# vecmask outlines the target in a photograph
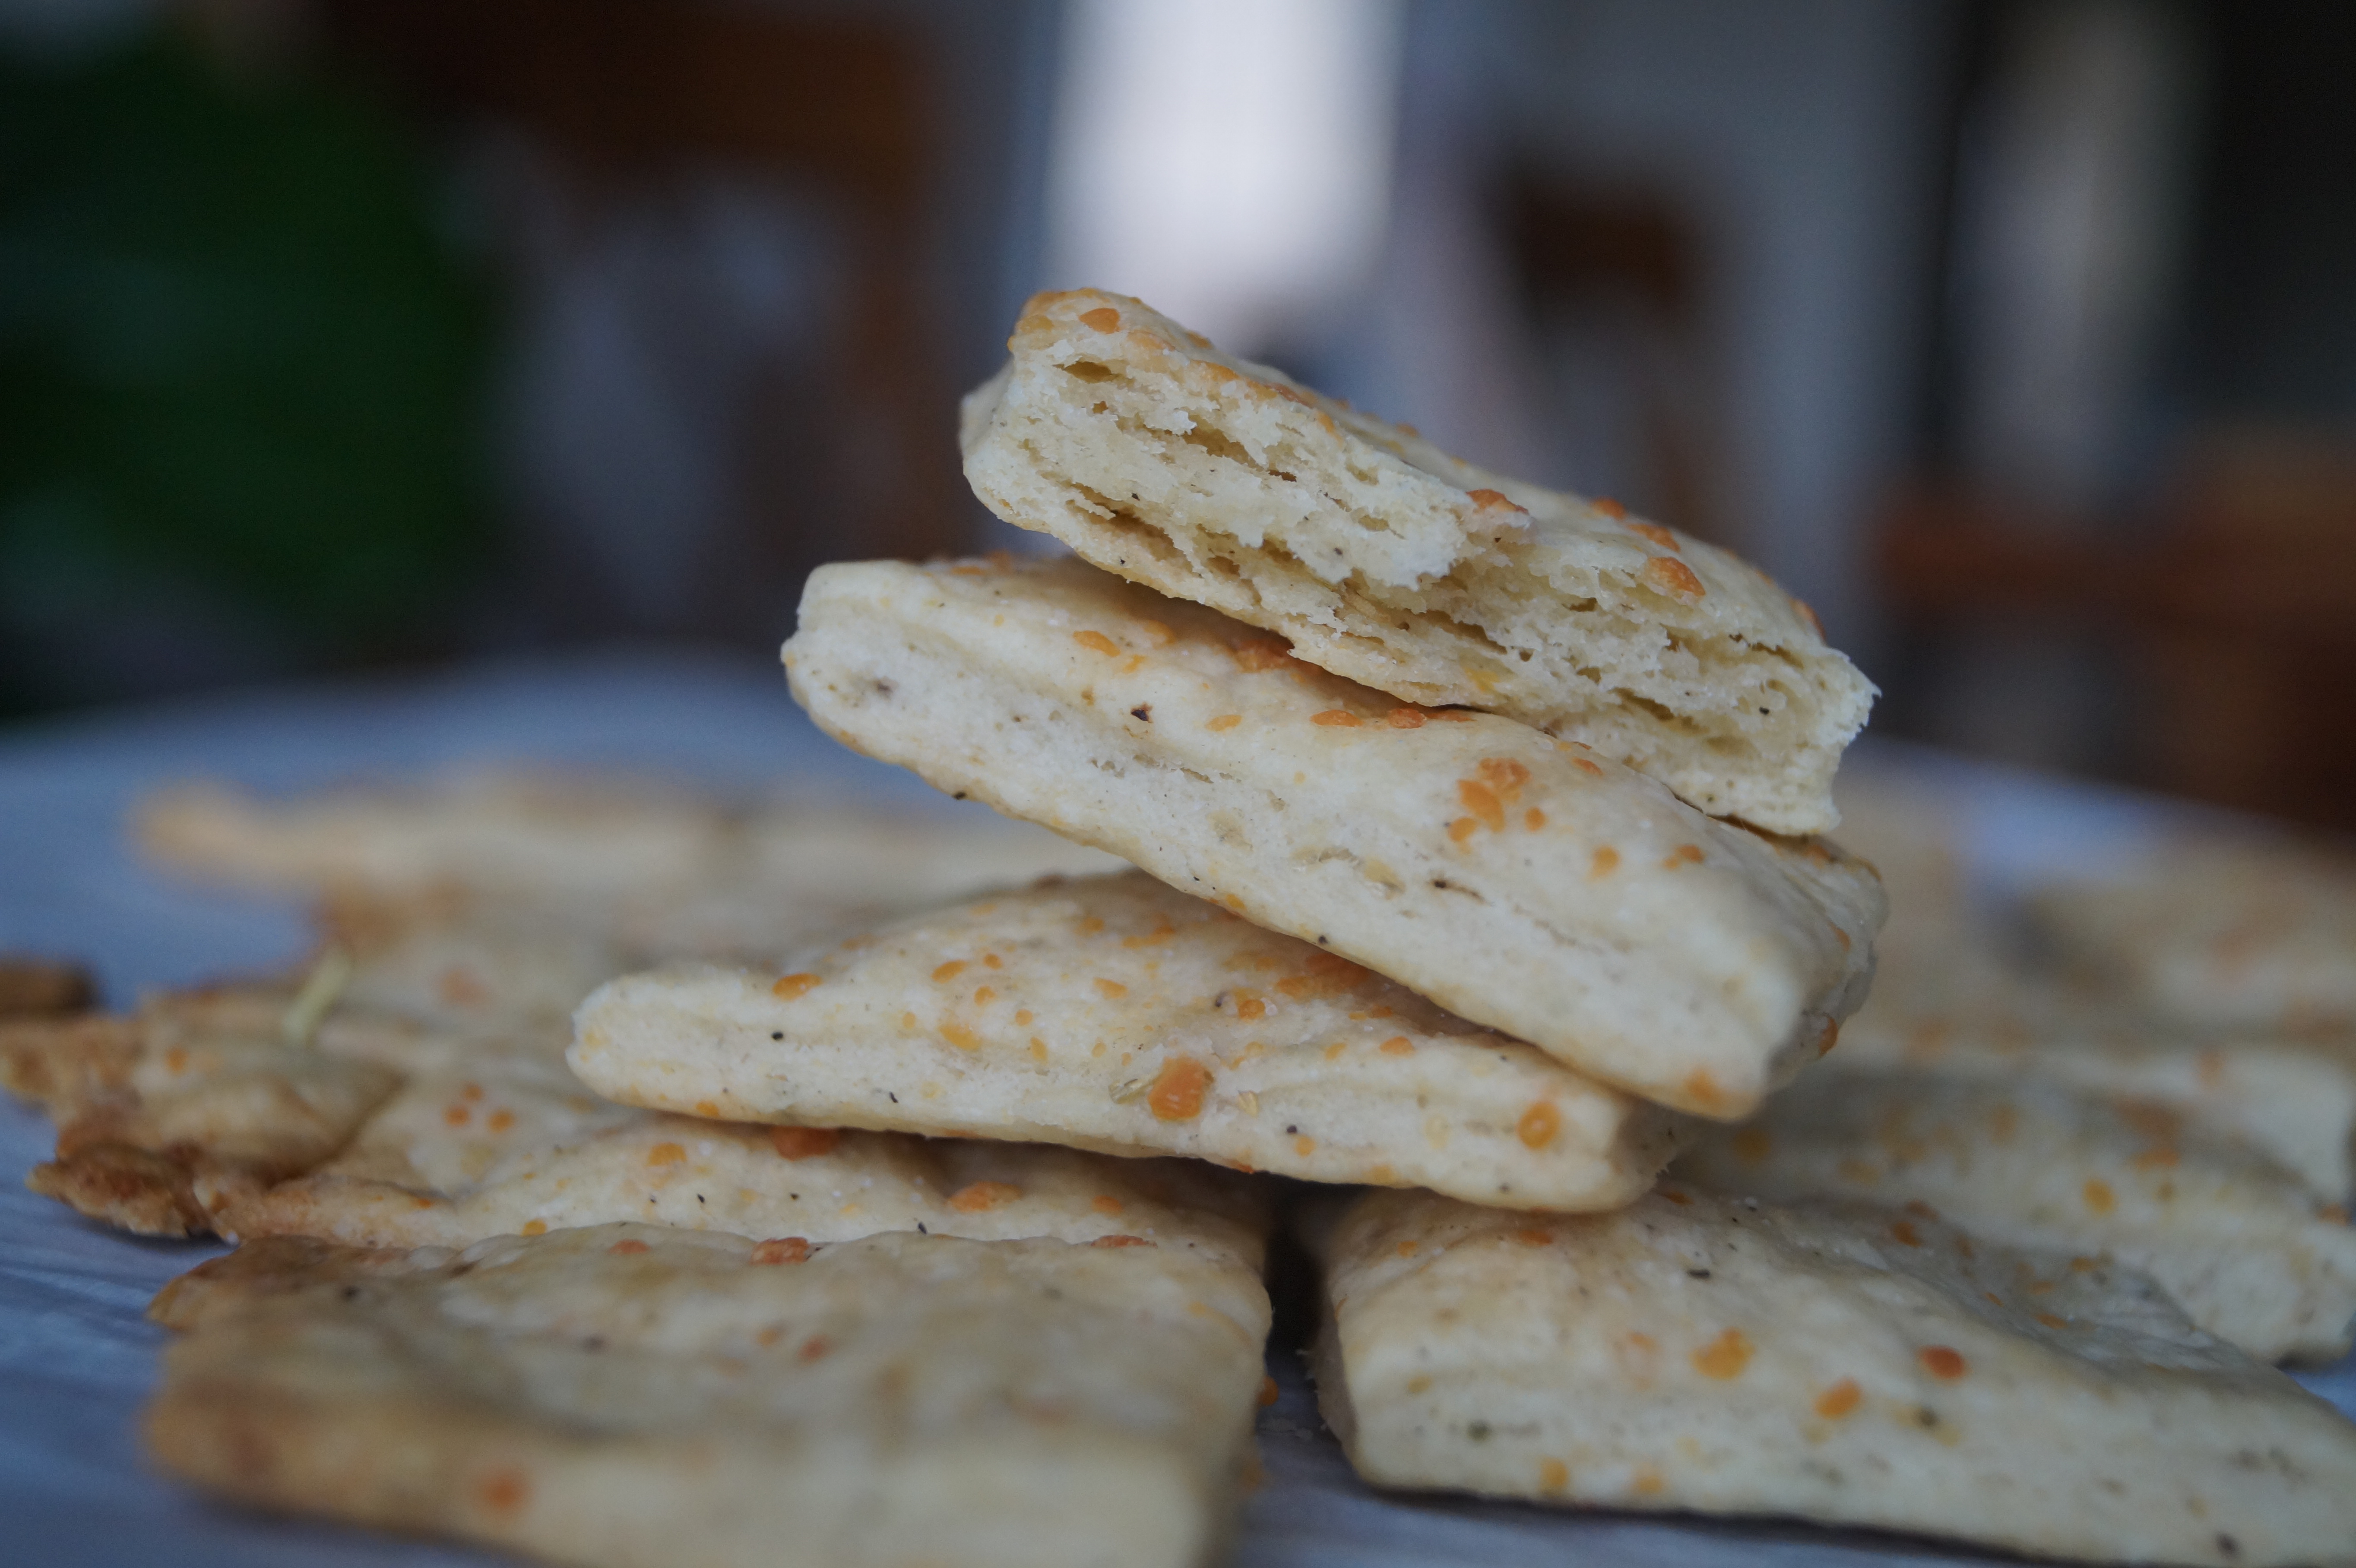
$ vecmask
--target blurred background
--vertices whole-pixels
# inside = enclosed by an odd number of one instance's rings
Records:
[[[1032,547],[966,494],[953,446],[955,397],[991,372],[1029,292],[1087,283],[1138,294],[1220,341],[1429,433],[1472,460],[1624,504],[1749,553],[1805,600],[1885,690],[1874,731],[2350,829],[2356,814],[2356,8],[2334,0],[0,0],[0,720],[312,676],[659,641],[773,656],[809,567],[830,559]]]

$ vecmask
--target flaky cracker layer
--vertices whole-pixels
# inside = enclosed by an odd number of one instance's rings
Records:
[[[1023,566],[849,564],[813,573],[785,658],[794,693],[825,730],[860,751],[913,768],[935,784],[1112,851],[1174,886],[1358,963],[1474,1021],[1528,1040],[1572,1068],[1655,1102],[1719,1118],[1740,1116],[1818,1051],[1864,994],[1884,901],[1870,870],[1820,842],[1778,840],[1703,816],[1650,780],[1574,744],[1493,715],[1414,708],[1301,663],[1264,635],[1067,560]]]

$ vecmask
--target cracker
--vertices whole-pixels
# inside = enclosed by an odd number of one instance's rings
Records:
[[[2230,838],[2221,835],[2172,840],[2150,852],[2131,872],[2097,882],[2054,884],[2030,899],[2029,913],[2061,956],[2127,993],[2150,1012],[2195,1028],[2310,1032],[2337,1039],[2343,1050],[2356,1040],[2356,859],[2320,845]]]
[[[188,1028],[164,1008],[133,1018],[98,1016],[0,1025],[0,1085],[43,1106],[58,1127],[56,1157],[33,1169],[27,1185],[91,1217],[140,1234],[177,1237],[213,1230],[216,1210],[332,1157],[402,1083],[400,1073],[379,1062],[293,1045],[276,1031]]]
[[[1033,297],[1010,341],[1012,365],[966,400],[962,434],[967,474],[978,496],[1009,523],[1055,535],[1098,566],[1280,634],[1309,661],[1412,702],[1485,708],[1585,744],[1658,777],[1697,807],[1786,833],[1822,832],[1839,821],[1828,789],[1842,751],[1864,723],[1874,688],[1822,635],[1812,614],[1744,561],[1689,537],[1624,517],[1620,509],[1484,472],[1444,453],[1409,430],[1361,414],[1267,368],[1227,357],[1132,298],[1080,291]]]
[[[1364,965],[1468,1019],[1531,1041],[1570,1067],[1655,1102],[1719,1118],[1741,1115],[1817,1051],[1866,988],[1883,901],[1870,870],[1815,841],[1778,841],[1703,816],[1642,775],[1506,719],[1411,708],[1291,659],[1259,634],[1066,560],[1016,567],[869,563],[827,567],[811,575],[786,662],[796,696],[826,731],[865,752],[914,768],[935,784],[1111,850],[1167,882]]]
[[[2296,1177],[2243,1146],[2201,1136],[2164,1106],[2107,1101],[2031,1082],[2009,1083],[1903,1070],[1817,1075],[1775,1099],[1751,1125],[1714,1130],[1677,1167],[1679,1176],[1775,1200],[1833,1195],[1927,1205],[1978,1235],[2007,1244],[2115,1259],[2158,1280],[2195,1324],[2259,1358],[2335,1357],[2348,1351],[2356,1304],[2356,1237],[2343,1210],[2325,1209]]]
[[[360,1246],[465,1245],[487,1236],[640,1220],[677,1226],[834,1239],[884,1228],[990,1238],[1050,1234],[1078,1242],[1130,1233],[1257,1257],[1258,1198],[1226,1173],[1171,1160],[1106,1161],[1069,1151],[724,1124],[615,1104],[586,1091],[563,1064],[564,1034],[466,1035],[344,1007],[327,1013],[306,1045],[289,1045],[278,1033],[284,993],[261,987],[160,997],[134,1017],[0,1027],[0,1084],[42,1104],[60,1127],[59,1158],[36,1169],[31,1185],[95,1218],[144,1234],[315,1235]],[[1210,1230],[1182,1225],[1181,1213],[1227,1216]]]
[[[1919,1246],[1892,1241],[1892,1211],[1831,1205],[1783,1209],[1667,1186],[1623,1211],[1541,1222],[1420,1194],[1376,1193],[1346,1214],[1327,1243],[1329,1318],[1315,1352],[1321,1405],[1360,1474],[1375,1483],[1618,1508],[1789,1516],[1944,1535],[2029,1553],[2094,1561],[2252,1565],[2351,1562],[2356,1535],[2356,1427],[2285,1377],[2190,1327],[2149,1282],[2104,1267],[2074,1272],[2067,1259],[1984,1246],[1936,1221],[1911,1219]]]
[[[1134,871],[996,896],[793,958],[787,976],[707,968],[635,976],[607,984],[581,1008],[570,1061],[590,1088],[622,1103],[742,1120],[1039,1140],[1116,1154],[1172,1153],[1318,1181],[1420,1186],[1510,1207],[1580,1210],[1616,1207],[1646,1189],[1679,1144],[1683,1119],[1587,1080],[1525,1043],[1482,1029],[1319,947],[1266,931]]]
[[[931,1141],[899,1134],[772,1128],[613,1107],[605,1124],[573,1135],[513,1129],[484,1139],[444,1136],[421,1115],[356,1143],[350,1155],[227,1210],[221,1227],[238,1235],[306,1234],[364,1246],[466,1245],[487,1236],[552,1232],[629,1220],[687,1229],[830,1241],[890,1230],[994,1240],[1048,1235],[1080,1243],[1127,1236],[1241,1256],[1257,1267],[1258,1198],[1236,1177],[1189,1162],[1111,1160],[1067,1150],[981,1141]],[[448,1085],[421,1085],[412,1104],[427,1112],[452,1105],[513,1107],[521,1099],[513,1084],[487,1087],[480,1103],[445,1097]],[[464,1170],[467,1154],[489,1147],[498,1154],[476,1177]]]
[[[1205,1562],[1224,1534],[1249,1434],[1269,1307],[1256,1274],[1229,1256],[1154,1246],[1100,1248],[1045,1240],[987,1243],[903,1232],[814,1244],[619,1224],[449,1252],[374,1253],[288,1242],[248,1247],[174,1284],[155,1315],[182,1330],[145,1424],[149,1450],[166,1471],[246,1503],[380,1527],[446,1534],[584,1564],[1173,1564]]]
[[[283,799],[268,799],[217,784],[190,784],[162,791],[140,804],[134,828],[146,854],[173,868],[238,886],[284,892],[312,892],[333,887],[416,893],[449,885],[580,895],[623,892],[650,885],[688,885],[724,870],[734,832],[727,814],[715,804],[682,791],[618,782],[596,783],[514,773],[458,774],[407,786],[353,786]]]
[[[1997,994],[1921,1010],[1884,1008],[1884,969],[1868,1005],[1843,1028],[1839,1048],[1821,1066],[1827,1072],[1917,1066],[1946,1075],[2002,1083],[2026,1079],[2162,1109],[2205,1136],[2241,1141],[2300,1177],[2323,1200],[2345,1205],[2356,1197],[2356,1165],[2351,1165],[2351,1143],[2356,1143],[2356,1056],[2308,1039],[2242,1035],[2190,1036],[2156,1028],[2147,1019],[2112,1008],[2041,1005],[2037,993]]]
[[[353,787],[273,800],[213,784],[178,785],[142,802],[136,829],[146,852],[173,869],[234,886],[419,909],[477,910],[515,901],[571,912],[576,923],[613,933],[645,955],[714,954],[801,910],[865,919],[1047,874],[1087,874],[1116,869],[1114,861],[1023,823],[869,806],[828,798],[782,798],[743,810],[678,789],[487,772],[402,786]]]

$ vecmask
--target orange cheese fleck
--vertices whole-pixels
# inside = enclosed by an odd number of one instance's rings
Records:
[[[932,972],[931,979],[936,983],[945,983],[954,978],[967,967],[966,961],[952,961],[943,963]]]
[[[1471,490],[1467,493],[1476,510],[1485,511],[1501,509],[1526,515],[1526,509],[1518,506],[1499,491],[1486,487]]]
[[[648,1244],[643,1241],[633,1238],[615,1242],[607,1250],[613,1255],[628,1255],[647,1253],[649,1249]]]
[[[511,1111],[503,1108],[493,1111],[487,1119],[487,1128],[495,1133],[506,1132],[514,1125],[517,1118]]]
[[[1459,782],[1457,787],[1461,802],[1472,816],[1493,831],[1502,831],[1505,826],[1502,803],[1489,784],[1480,780],[1467,779]]]
[[[489,1000],[490,993],[482,981],[468,970],[461,966],[454,966],[443,972],[437,988],[441,999],[447,1005],[462,1007],[480,1006]]]
[[[1089,629],[1077,632],[1073,635],[1073,641],[1081,646],[1108,656],[1117,656],[1120,650],[1111,638],[1101,632]]]
[[[2084,1183],[2082,1193],[2085,1207],[2093,1213],[2102,1215],[2110,1213],[2115,1207],[2115,1194],[2108,1183],[2099,1179],[2090,1179]]]
[[[791,1000],[798,997],[820,983],[820,976],[810,973],[798,973],[779,977],[771,987],[773,995],[782,999]]]
[[[999,1181],[981,1180],[966,1184],[948,1198],[949,1206],[961,1212],[980,1212],[996,1209],[1021,1197],[1022,1189],[1013,1184]]]
[[[1625,507],[1615,499],[1608,497],[1596,497],[1590,504],[1595,510],[1615,519],[1625,518]]]
[[[1754,1353],[1754,1346],[1739,1328],[1729,1328],[1708,1344],[1692,1354],[1692,1365],[1705,1376],[1720,1381],[1730,1381],[1741,1375]]]
[[[1772,1150],[1772,1137],[1765,1128],[1753,1125],[1740,1128],[1730,1138],[1730,1147],[1736,1156],[1746,1163],[1754,1165],[1763,1160]]]
[[[1425,714],[1415,707],[1401,706],[1391,709],[1385,715],[1385,721],[1392,728],[1407,730],[1421,728],[1427,721]]]
[[[1843,1378],[1825,1389],[1815,1401],[1814,1409],[1818,1416],[1826,1420],[1837,1420],[1852,1413],[1861,1402],[1861,1391],[1854,1379]]]
[[[939,1030],[941,1036],[955,1048],[969,1052],[976,1051],[980,1048],[981,1041],[972,1029],[960,1022],[951,1020],[941,1023]]]
[[[1152,1083],[1148,1096],[1148,1106],[1156,1119],[1166,1121],[1187,1121],[1199,1115],[1213,1076],[1204,1064],[1193,1057],[1180,1055],[1166,1060]]]
[[[1516,1123],[1516,1135],[1524,1146],[1534,1150],[1542,1149],[1549,1146],[1558,1135],[1561,1120],[1559,1111],[1548,1101],[1538,1101],[1527,1107]]]
[[[1620,865],[1620,857],[1615,848],[1606,846],[1595,849],[1590,863],[1590,879],[1598,879],[1612,874]]]
[[[1660,548],[1681,553],[1681,546],[1676,537],[1665,528],[1647,522],[1636,521],[1628,523],[1629,528]]]
[[[1704,585],[1691,569],[1681,560],[1666,556],[1648,558],[1643,574],[1663,590],[1683,596],[1697,598],[1705,594]]]
[[[1456,843],[1462,844],[1477,830],[1478,825],[1472,816],[1461,816],[1451,821],[1447,829],[1448,837]]]
[[[2034,1315],[2036,1321],[2046,1328],[2058,1329],[2066,1327],[2066,1321],[2062,1317],[2048,1312],[2040,1312]]]
[[[1317,1146],[1314,1138],[1306,1135],[1301,1135],[1295,1139],[1294,1148],[1296,1155],[1301,1157],[1306,1157],[1313,1153]]]
[[[1104,977],[1097,977],[1093,983],[1101,994],[1108,999],[1118,999],[1125,997],[1128,993],[1128,988],[1125,984]]]
[[[533,1219],[520,1227],[520,1233],[527,1236],[535,1236],[546,1233],[549,1228],[544,1220]]]
[[[1549,1232],[1541,1229],[1526,1228],[1514,1232],[1514,1240],[1524,1245],[1535,1247],[1549,1245],[1554,1238]]]
[[[973,995],[973,1001],[976,1006],[986,1006],[995,1000],[997,994],[992,987],[985,985],[977,988]]]
[[[1359,727],[1362,721],[1356,715],[1344,709],[1332,709],[1318,712],[1312,717],[1312,723],[1323,727]]]
[[[512,1466],[502,1466],[487,1472],[477,1487],[477,1499],[486,1510],[499,1514],[514,1513],[529,1500],[530,1490],[529,1480],[523,1471]]]
[[[1290,645],[1275,639],[1253,638],[1233,645],[1231,654],[1237,665],[1248,673],[1258,673],[1280,667],[1293,657]]]
[[[1665,1481],[1657,1467],[1647,1465],[1639,1467],[1635,1472],[1632,1483],[1632,1489],[1637,1496],[1656,1496],[1665,1489]]]
[[[1564,1461],[1557,1457],[1542,1456],[1538,1467],[1539,1482],[1542,1491],[1558,1492],[1567,1488],[1569,1479],[1569,1467]]]
[[[1406,1036],[1394,1036],[1383,1041],[1378,1048],[1382,1053],[1401,1056],[1413,1054],[1415,1047]]]
[[[805,1262],[811,1254],[811,1245],[806,1238],[796,1236],[765,1240],[757,1243],[750,1255],[750,1263],[759,1265],[782,1265]]]
[[[824,1156],[832,1152],[838,1145],[841,1135],[839,1129],[780,1125],[769,1128],[769,1137],[773,1147],[780,1157],[788,1160],[798,1160]]]
[[[1661,861],[1664,869],[1674,870],[1687,863],[1701,863],[1705,858],[1704,851],[1697,845],[1687,843],[1676,847]]]
[[[651,1167],[659,1168],[684,1162],[688,1156],[682,1146],[676,1142],[665,1141],[653,1146],[649,1150],[646,1161]]]
[[[472,1120],[472,1114],[469,1108],[462,1104],[453,1104],[445,1109],[444,1120],[452,1126],[462,1126],[466,1125]]]
[[[1504,804],[1514,805],[1531,776],[1528,767],[1516,760],[1500,758],[1485,758],[1476,765],[1483,780]]]
[[[1544,810],[1534,806],[1527,809],[1525,814],[1525,826],[1527,829],[1535,831],[1544,827],[1547,819]]]
[[[1099,1194],[1091,1200],[1091,1206],[1096,1211],[1109,1215],[1120,1213],[1125,1206],[1122,1201],[1108,1194]]]
[[[1121,319],[1118,310],[1108,306],[1099,306],[1080,314],[1077,318],[1080,323],[1098,332],[1109,333],[1119,329]]]
[[[1725,1103],[1724,1093],[1717,1084],[1713,1076],[1707,1069],[1697,1069],[1687,1077],[1682,1086],[1691,1104],[1691,1108],[1708,1112],[1720,1108]]]
[[[831,1348],[830,1341],[823,1336],[813,1335],[799,1347],[796,1359],[804,1363],[815,1361],[824,1357]]]
[[[1272,1376],[1264,1374],[1256,1395],[1256,1405],[1264,1408],[1277,1403],[1280,1395],[1279,1388]]]
[[[1153,1243],[1143,1237],[1125,1234],[1108,1234],[1096,1238],[1088,1244],[1098,1248],[1118,1248],[1140,1246],[1153,1246]]]
[[[1236,1003],[1237,1016],[1241,1020],[1255,1020],[1263,1017],[1267,1011],[1265,1002],[1258,997],[1248,992],[1237,992]]]
[[[1954,1381],[1966,1375],[1969,1364],[1961,1354],[1951,1348],[1944,1346],[1927,1346],[1918,1350],[1918,1359],[1923,1367],[1934,1376],[1944,1381]]]
[[[1215,732],[1223,732],[1240,725],[1242,715],[1230,713],[1215,717],[1207,721],[1205,728]]]
[[[1919,1247],[1922,1244],[1919,1233],[1911,1221],[1901,1219],[1892,1222],[1889,1229],[1893,1239],[1902,1245],[1909,1247]]]

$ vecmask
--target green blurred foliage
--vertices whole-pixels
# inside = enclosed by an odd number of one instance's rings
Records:
[[[43,622],[105,613],[127,583],[182,582],[249,618],[307,662],[339,663],[416,644],[419,627],[462,593],[487,554],[480,409],[489,325],[485,294],[437,230],[429,173],[397,125],[363,97],[317,80],[232,81],[185,37],[167,31],[91,58],[60,61],[0,57],[0,619]],[[19,706],[43,699],[22,668],[8,684]]]

